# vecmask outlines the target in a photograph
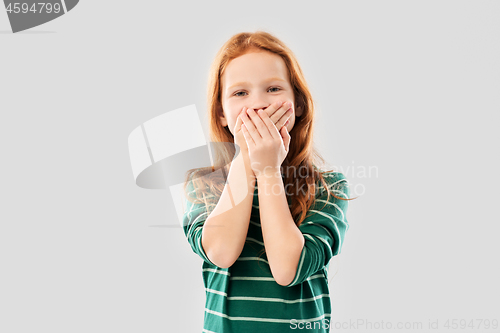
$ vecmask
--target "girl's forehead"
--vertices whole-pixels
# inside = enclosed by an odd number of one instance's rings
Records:
[[[241,55],[231,60],[226,67],[245,67],[254,65],[255,66],[261,66],[265,65],[275,67],[281,67],[285,64],[283,60],[279,55],[266,51],[252,51]]]
[[[222,75],[223,81],[240,81],[241,78],[246,78],[250,79],[255,78],[264,79],[276,77],[286,80],[288,76],[288,71],[285,63],[279,55],[266,51],[260,51],[256,52],[249,52],[229,61]]]

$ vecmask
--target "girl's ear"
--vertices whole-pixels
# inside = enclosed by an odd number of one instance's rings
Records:
[[[295,111],[295,115],[297,116],[301,116],[303,112],[303,110],[302,106],[299,105],[296,109]]]
[[[228,125],[227,120],[224,115],[222,107],[220,103],[217,103],[216,107],[217,113],[220,118],[221,123],[223,127],[229,126]]]
[[[304,108],[303,106],[304,104],[303,98],[297,98],[295,101],[295,106],[296,106],[295,110],[295,114],[298,118],[299,117],[303,114]]]

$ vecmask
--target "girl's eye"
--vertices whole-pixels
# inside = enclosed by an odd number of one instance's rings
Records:
[[[274,91],[271,92],[275,92],[282,89],[278,87],[272,87],[268,89],[268,91],[274,89],[278,89]],[[240,97],[244,95],[238,95],[242,93],[247,93],[243,91],[239,91],[233,94],[236,96],[240,96]]]

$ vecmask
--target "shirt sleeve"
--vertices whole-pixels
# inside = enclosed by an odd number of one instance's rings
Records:
[[[345,234],[349,227],[346,215],[348,204],[348,200],[341,200],[336,198],[331,195],[327,202],[328,194],[323,186],[321,187],[314,203],[309,209],[305,219],[298,228],[304,236],[305,242],[300,257],[294,280],[286,287],[290,287],[301,283],[314,274],[325,267],[333,256],[340,254]],[[350,197],[349,184],[343,173],[338,172],[324,174],[325,180],[335,195],[346,199]]]
[[[202,229],[205,222],[208,217],[208,211],[206,205],[202,203],[194,203],[184,197],[184,200],[186,209],[183,214],[182,223],[184,233],[194,253],[198,254],[205,262],[215,266],[209,259],[202,246],[201,240],[202,234]],[[186,195],[196,199],[194,194],[195,192],[192,180],[190,180],[186,187]]]

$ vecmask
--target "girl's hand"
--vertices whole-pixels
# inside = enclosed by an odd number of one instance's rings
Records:
[[[286,112],[288,108],[282,107],[282,102],[278,102],[269,106],[265,111],[278,129],[286,123],[290,116],[291,112]],[[243,122],[240,116],[243,114],[247,114],[247,109],[248,108],[244,107],[237,118],[237,120],[234,129],[234,143],[240,147],[241,152],[244,156],[246,160],[249,160],[248,151],[248,146],[246,141],[244,137],[243,131],[241,130],[241,126]],[[252,173],[255,175],[252,169]]]
[[[265,111],[261,109],[256,112],[252,109],[248,109],[246,113],[240,114],[238,121],[242,120],[241,130],[244,136],[247,146],[252,169],[256,177],[266,174],[272,174],[278,171],[288,152],[290,141],[290,136],[285,125],[292,113],[290,101],[284,104],[280,102],[272,105]],[[268,113],[279,119],[275,125]]]
[[[246,108],[243,108],[243,109],[238,116],[234,129],[234,143],[240,147],[241,153],[245,153],[248,154],[248,147],[245,140],[242,130],[241,131],[242,120],[240,116],[244,113],[246,113]]]

